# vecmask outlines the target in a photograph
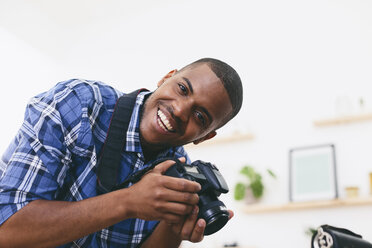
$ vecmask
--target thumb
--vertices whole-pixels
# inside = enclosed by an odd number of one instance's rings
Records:
[[[186,162],[186,158],[185,157],[181,157],[179,158],[178,158],[181,163],[185,163]]]
[[[154,169],[153,170],[153,171],[158,173],[163,174],[173,165],[175,164],[175,161],[171,160],[166,160],[166,161],[159,163],[161,164],[156,165]]]
[[[234,216],[234,212],[232,210],[228,210],[229,214],[229,220]]]

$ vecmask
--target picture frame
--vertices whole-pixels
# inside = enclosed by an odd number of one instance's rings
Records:
[[[327,200],[338,198],[337,175],[336,170],[336,153],[334,144],[327,144],[323,145],[319,145],[289,149],[289,200],[292,202]]]

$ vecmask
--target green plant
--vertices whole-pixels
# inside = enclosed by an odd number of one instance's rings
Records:
[[[246,165],[248,166],[244,166],[240,171],[240,175],[241,174],[247,177],[248,181],[246,183],[240,182],[236,183],[234,194],[234,198],[237,200],[241,200],[244,198],[247,188],[250,188],[254,197],[257,199],[261,198],[263,194],[264,190],[264,185],[262,181],[262,177],[260,173],[255,170],[252,166]],[[276,178],[276,176],[271,170],[267,169],[267,172],[271,177]]]
[[[311,237],[316,233],[317,233],[317,229],[313,227],[309,227],[305,230],[305,234]]]

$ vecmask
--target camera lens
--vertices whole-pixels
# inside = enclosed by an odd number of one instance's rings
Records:
[[[218,231],[225,226],[229,219],[229,214],[223,202],[216,198],[223,193],[228,193],[228,187],[222,176],[214,165],[198,160],[189,165],[182,163],[178,160],[174,160],[177,162],[166,171],[165,175],[180,178],[184,178],[191,181],[195,181],[201,184],[201,190],[198,192],[199,196],[199,211],[198,218],[203,218],[206,222],[206,227],[203,235],[209,235]]]
[[[199,204],[200,209],[199,214],[199,218],[203,218],[206,222],[206,227],[204,233],[204,235],[210,235],[216,232],[222,228],[227,223],[229,218],[229,214],[225,206],[222,201],[216,200],[215,201],[211,201],[205,204]],[[201,196],[200,200],[203,200],[204,196]]]

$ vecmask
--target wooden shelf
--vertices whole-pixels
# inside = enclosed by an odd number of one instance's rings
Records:
[[[276,212],[291,211],[304,210],[308,209],[331,208],[340,207],[355,206],[372,205],[372,196],[367,198],[359,198],[339,199],[323,201],[301,202],[291,203],[279,205],[252,205],[244,207],[244,212],[249,214],[266,213]]]
[[[368,121],[372,121],[372,113],[365,113],[363,114],[354,115],[342,116],[333,118],[318,120],[314,121],[314,126],[322,127],[325,126],[330,126],[344,124],[356,122]]]
[[[192,144],[185,145],[186,150],[187,149],[190,149],[200,147],[202,147],[214,145],[226,144],[235,142],[239,142],[244,141],[251,140],[254,138],[253,134],[249,133],[239,133],[232,135],[223,137],[219,137],[213,138],[209,140],[203,142],[197,145]]]

